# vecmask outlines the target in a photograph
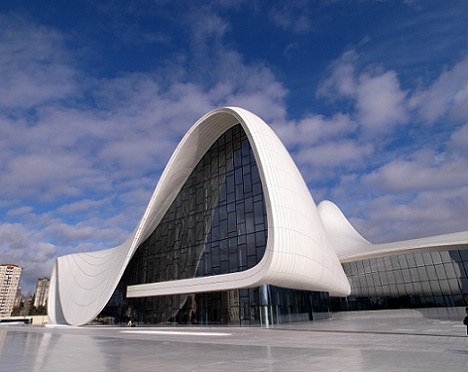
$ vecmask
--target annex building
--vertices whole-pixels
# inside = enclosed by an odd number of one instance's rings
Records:
[[[464,232],[386,244],[372,244],[357,233],[335,204],[324,200],[317,206],[288,151],[268,125],[255,115],[243,109],[228,107],[211,111],[194,124],[181,141],[168,163],[137,227],[122,245],[108,250],[67,255],[57,259],[51,276],[48,304],[49,323],[82,325],[95,320],[122,323],[131,319],[141,324],[175,324],[182,323],[248,325],[263,325],[328,317],[331,309],[361,309],[403,307],[446,307],[464,305],[468,299],[468,232]]]

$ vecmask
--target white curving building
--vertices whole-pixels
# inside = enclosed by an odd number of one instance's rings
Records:
[[[397,243],[373,245],[358,234],[335,205],[327,200],[317,206],[290,155],[273,131],[258,117],[244,109],[227,107],[211,111],[194,124],[177,147],[161,177],[143,216],[135,230],[121,246],[103,251],[73,254],[57,258],[51,277],[48,305],[49,323],[83,325],[98,317],[121,322],[131,319],[144,323],[193,322],[205,324],[265,324],[313,318],[329,312],[329,297],[348,298],[362,305],[371,296],[398,297],[419,296],[423,289],[413,284],[423,279],[411,277],[413,271],[420,273],[416,261],[412,267],[408,257],[422,257],[424,270],[438,261],[451,276],[443,289],[439,283],[439,292],[431,289],[431,296],[451,297],[453,304],[464,299],[466,276],[463,253],[468,251],[468,232]],[[391,257],[404,258],[410,283],[395,275],[396,270],[405,270],[404,265],[395,267]],[[383,262],[385,275],[377,280]],[[458,260],[452,256],[452,251],[458,254]]]

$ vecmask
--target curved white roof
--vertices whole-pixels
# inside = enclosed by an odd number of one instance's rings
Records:
[[[51,323],[85,324],[94,318],[108,302],[136,249],[156,228],[197,164],[215,141],[231,127],[240,123],[247,135],[255,156],[263,186],[268,224],[268,239],[264,257],[256,266],[246,271],[228,274],[132,286],[128,288],[127,296],[135,297],[215,291],[257,286],[266,284],[295,289],[326,291],[333,295],[344,296],[349,294],[350,286],[324,228],[321,217],[306,185],[288,152],[269,126],[254,114],[239,108],[221,108],[208,113],[193,125],[177,147],[161,177],[144,214],[137,227],[124,244],[115,248],[97,252],[71,254],[57,259],[53,274],[49,296],[49,319]]]

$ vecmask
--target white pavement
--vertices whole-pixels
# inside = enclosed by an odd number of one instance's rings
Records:
[[[272,328],[236,327],[141,327],[133,328],[101,327],[60,327],[0,326],[0,371],[68,371],[304,371],[468,371],[468,339],[465,328],[461,322],[462,314],[452,316],[453,320],[433,319],[411,310],[401,311],[389,311],[343,313],[335,314],[333,319],[308,323],[299,323]]]

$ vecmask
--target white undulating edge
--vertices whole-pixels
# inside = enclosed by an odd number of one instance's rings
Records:
[[[459,249],[464,250],[468,249],[468,231],[440,235],[387,243],[373,244],[364,239],[354,228],[336,205],[329,201],[324,200],[318,205],[318,209],[326,230],[328,236],[336,252],[340,262],[345,263],[368,259],[400,255],[404,254],[451,250]]]
[[[326,291],[333,295],[344,296],[350,293],[349,283],[328,237],[314,201],[296,166],[282,143],[270,128],[258,116],[239,108],[219,108],[207,114],[194,124],[179,144],[163,172],[146,210],[137,227],[124,244],[118,247],[102,251],[73,254],[58,258],[52,275],[54,284],[49,296],[49,322],[54,323],[67,323],[73,325],[81,325],[90,321],[99,313],[109,300],[137,247],[154,231],[194,168],[213,143],[227,130],[238,123],[244,128],[254,152],[262,182],[265,198],[268,223],[268,240],[265,254],[260,263],[253,268],[242,272],[214,276],[132,286],[127,291],[127,297],[155,296],[171,294],[205,292],[250,287],[266,284],[295,289]]]
[[[468,250],[468,231],[464,231],[462,232],[452,233],[440,235],[387,243],[376,244],[372,244],[366,249],[357,250],[354,252],[340,257],[340,262],[344,263],[362,260],[390,256],[395,256],[405,254],[453,250]]]

